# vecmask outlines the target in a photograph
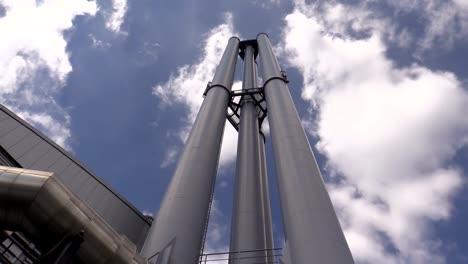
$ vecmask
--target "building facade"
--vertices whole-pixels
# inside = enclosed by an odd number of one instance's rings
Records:
[[[72,155],[4,106],[0,104],[0,173],[4,174],[1,183],[2,187],[8,187],[9,183],[4,179],[7,173],[21,175],[34,174],[34,171],[48,172],[75,195],[74,199],[81,202],[93,211],[94,217],[99,218],[104,223],[117,232],[124,238],[128,240],[128,244],[134,246],[136,253],[141,249],[151,224],[151,220],[145,216],[122,196],[105,183]],[[60,240],[42,245],[40,239],[32,243],[23,227],[15,227],[19,230],[6,230],[5,226],[9,220],[7,218],[10,213],[3,209],[15,205],[17,201],[8,201],[12,204],[6,204],[6,194],[0,194],[3,199],[1,199],[0,228],[2,232],[1,238],[3,243],[0,249],[0,254],[5,255],[14,263],[20,263],[19,258],[31,259],[39,258],[41,254],[49,250],[49,247],[58,245]],[[30,255],[28,258],[21,256],[17,247],[23,247],[24,256]],[[22,239],[35,246],[25,247],[25,243],[18,242]],[[50,215],[63,213],[58,208],[58,212],[51,212]],[[29,249],[32,249],[33,254],[28,254]],[[63,234],[64,237],[75,234]],[[16,240],[18,243],[9,243]],[[84,237],[88,235],[85,230]]]

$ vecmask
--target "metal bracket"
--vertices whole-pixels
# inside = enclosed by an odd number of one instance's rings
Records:
[[[245,40],[240,42],[239,45],[239,51],[240,49],[239,55],[242,59],[244,61],[245,49],[247,46],[252,46],[254,49],[254,59],[256,59],[258,54],[258,46],[257,41],[256,39],[252,39],[250,40]]]
[[[210,82],[208,82],[204,92],[203,93],[203,97],[206,97],[207,94],[210,89],[215,87],[219,87],[224,89],[229,95],[231,94],[230,90],[225,87],[224,85],[218,84],[212,84],[211,80]]]
[[[287,75],[285,71],[283,70],[280,71],[280,72],[283,78],[286,83],[289,83],[289,80]]]
[[[203,97],[205,97],[208,91],[211,87],[211,83],[213,82],[209,81],[207,84],[205,89],[203,93]]]
[[[268,79],[264,80],[263,86],[266,87],[267,83],[271,81],[271,80],[275,80],[276,79],[284,81],[285,83],[289,83],[289,80],[287,75],[285,71],[284,70],[280,70],[280,72],[281,76],[275,76],[271,77]]]
[[[267,111],[266,104],[263,87],[258,87],[256,88],[244,89],[231,91],[230,96],[230,102],[228,106],[227,113],[226,117],[233,127],[238,131],[240,122],[240,110],[243,103],[243,99],[245,96],[249,96],[251,101],[255,104],[257,112],[258,120],[260,129],[263,121],[267,115]],[[238,102],[235,101],[236,98],[239,98]]]

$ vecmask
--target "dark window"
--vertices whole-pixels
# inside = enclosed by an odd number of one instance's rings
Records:
[[[1,146],[0,147],[0,166],[16,167],[21,168],[21,167],[17,161]]]

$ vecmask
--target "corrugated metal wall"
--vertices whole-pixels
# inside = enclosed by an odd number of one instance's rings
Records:
[[[0,148],[0,164],[11,166],[1,162],[8,162],[8,154],[24,168],[52,172],[56,173],[71,190],[75,192],[77,196],[89,205],[105,220],[117,231],[127,236],[129,240],[136,244],[140,249],[150,226],[149,221],[134,207],[124,198],[114,191],[61,147],[57,145],[34,128],[21,119],[5,107],[0,104],[0,144],[7,153],[2,156],[2,151]]]

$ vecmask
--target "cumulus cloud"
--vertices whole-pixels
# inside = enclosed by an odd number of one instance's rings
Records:
[[[468,37],[468,2],[464,0],[449,0],[445,1],[435,0],[387,0],[377,5],[375,1],[363,0],[350,2],[337,0],[339,1],[316,1],[314,9],[323,9],[323,14],[315,13],[316,17],[329,28],[338,27],[354,30],[358,27],[379,30],[382,37],[400,47],[416,49],[415,58],[435,47],[447,49],[453,46],[454,42]],[[300,7],[305,14],[311,14],[305,0],[295,0],[296,6]],[[334,33],[340,32],[333,28]]]
[[[198,61],[190,65],[185,65],[177,69],[177,73],[171,76],[167,82],[161,84],[157,84],[153,89],[153,93],[161,100],[163,104],[172,104],[177,103],[182,104],[188,107],[188,115],[184,120],[185,124],[180,133],[180,138],[185,141],[203,101],[202,95],[208,82],[213,78],[216,68],[223,53],[228,39],[235,34],[232,23],[232,14],[225,14],[225,22],[214,28],[207,33],[202,53]],[[237,142],[237,133],[228,122],[225,127],[221,153],[220,164],[224,165],[234,160],[236,156]],[[241,89],[241,83],[237,82],[233,85],[233,89]]]
[[[448,48],[452,46],[455,40],[464,39],[468,36],[468,2],[464,0],[450,0],[446,1],[430,0],[419,0],[415,1],[411,0],[400,0],[398,1],[387,1],[389,5],[395,7],[398,13],[408,14],[412,12],[420,15],[424,22],[424,34],[422,38],[418,40],[418,45],[424,49],[429,49],[436,46]]]
[[[121,27],[124,21],[128,6],[127,0],[112,0],[112,9],[111,11],[106,13],[105,15],[107,19],[106,22],[106,26],[107,28],[115,33],[124,33],[126,32],[121,31]]]
[[[302,98],[310,103],[312,115],[305,122],[309,131],[318,138],[317,148],[328,158],[327,173],[330,177],[328,187],[353,255],[358,263],[444,263],[440,242],[431,235],[431,226],[434,222],[450,219],[453,197],[464,182],[463,171],[449,162],[459,149],[468,142],[468,122],[460,118],[468,114],[468,95],[457,78],[451,72],[435,72],[417,64],[403,68],[397,68],[385,54],[386,48],[379,27],[375,27],[359,38],[347,34],[333,19],[332,9],[325,9],[325,13],[317,15],[312,7],[302,4],[286,17],[286,26],[283,33],[283,50],[287,55],[290,64],[303,74]],[[361,28],[366,26],[351,16],[348,24]]]
[[[73,0],[67,1],[53,0],[37,1],[33,0],[15,1],[8,1],[2,0],[0,4],[5,10],[4,16],[0,17],[0,34],[3,38],[0,42],[0,98],[2,103],[39,128],[60,145],[68,148],[67,141],[70,136],[69,124],[70,119],[66,111],[57,104],[54,97],[65,84],[67,75],[73,70],[69,60],[69,55],[66,50],[67,43],[63,36],[64,32],[73,26],[72,21],[77,15],[94,15],[96,11],[96,3],[83,0]]]

